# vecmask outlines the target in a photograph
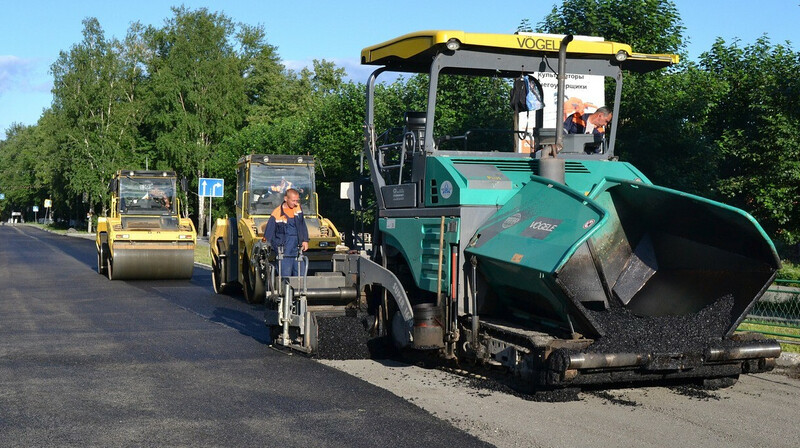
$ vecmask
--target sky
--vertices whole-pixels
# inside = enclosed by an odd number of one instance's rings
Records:
[[[359,56],[362,48],[414,31],[433,29],[448,29],[490,33],[513,33],[523,18],[535,25],[552,9],[557,0],[529,0],[522,2],[483,0],[438,1],[434,0],[339,0],[335,1],[281,0],[124,0],[27,0],[0,0],[0,139],[5,139],[5,131],[14,123],[35,125],[42,113],[52,103],[52,77],[48,72],[61,51],[67,51],[82,39],[83,19],[91,16],[98,19],[107,37],[123,38],[132,22],[159,27],[173,15],[170,8],[181,4],[191,9],[205,7],[211,11],[222,12],[236,22],[264,26],[268,43],[278,47],[278,53],[287,67],[296,70],[310,64],[313,59],[326,59],[344,67],[353,81],[364,82],[372,68],[359,67]],[[689,42],[687,48],[690,59],[697,59],[719,36],[729,43],[738,38],[742,45],[750,44],[765,33],[774,44],[790,41],[795,52],[800,49],[800,0],[732,0],[722,1],[673,0],[679,11]]]

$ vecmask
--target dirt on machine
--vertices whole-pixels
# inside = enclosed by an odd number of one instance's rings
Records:
[[[308,250],[304,254],[309,272],[330,271],[332,255],[347,249],[342,243],[342,237],[333,223],[319,214],[315,175],[315,160],[312,156],[255,154],[244,156],[237,161],[236,216],[217,219],[209,237],[212,266],[212,280],[216,293],[223,293],[236,286],[241,286],[248,303],[260,303],[264,301],[268,291],[276,290],[278,274],[275,259],[280,256],[277,248],[271,248],[264,236],[265,227],[273,210],[280,206],[288,189],[297,190],[300,196],[300,204],[309,234]]]
[[[362,50],[361,63],[378,66],[367,82],[362,178],[351,185],[355,209],[373,212],[372,254],[335,254],[329,274],[279,279],[268,298],[266,321],[277,343],[312,353],[320,347],[318,315],[358,308],[369,336],[387,338],[402,350],[494,368],[535,389],[599,384],[673,380],[731,386],[742,373],[770,371],[780,353],[780,345],[759,335],[736,332],[738,325],[774,279],[781,264],[773,244],[752,216],[726,204],[652,184],[642,172],[614,155],[623,81],[627,72],[646,73],[678,63],[676,55],[637,53],[628,45],[598,38],[537,34],[478,34],[459,31],[426,31],[406,35]],[[505,83],[511,93],[521,80],[539,103],[526,112],[509,107],[506,129],[482,125],[479,117],[467,117],[459,134],[440,128],[437,100],[457,76],[482,77]],[[424,107],[395,118],[400,126],[383,132],[376,128],[375,85],[384,75],[425,74],[430,85]],[[565,118],[591,104],[576,105],[567,89],[588,76],[599,76],[601,98],[592,106],[610,105],[614,117],[600,132],[565,134]]]
[[[177,193],[177,175],[171,171],[119,170],[113,177],[109,185],[111,199],[110,216],[98,218],[96,241],[98,273],[105,275],[111,280],[144,279],[190,279],[193,272],[196,237],[195,227],[190,219],[180,216],[180,203]]]

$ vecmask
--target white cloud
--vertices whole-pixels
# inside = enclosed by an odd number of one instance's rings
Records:
[[[33,59],[26,59],[11,55],[0,55],[0,95],[12,91],[35,92],[48,92],[52,83],[35,82],[31,82],[32,78],[37,76],[37,61]]]

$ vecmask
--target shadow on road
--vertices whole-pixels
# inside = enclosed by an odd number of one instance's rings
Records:
[[[222,324],[238,331],[243,335],[251,337],[257,341],[265,344],[269,343],[269,333],[262,319],[245,312],[231,308],[217,307],[214,311],[210,321]]]
[[[23,232],[43,241],[49,241],[58,240],[51,245],[64,253],[89,267],[91,270],[95,271],[97,267],[97,261],[95,244],[93,239],[63,235],[45,231],[36,227],[30,226],[25,226]]]

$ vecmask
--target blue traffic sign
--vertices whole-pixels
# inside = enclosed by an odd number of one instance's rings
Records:
[[[200,178],[198,185],[198,195],[202,197],[223,197],[224,185],[224,179],[212,178]]]

